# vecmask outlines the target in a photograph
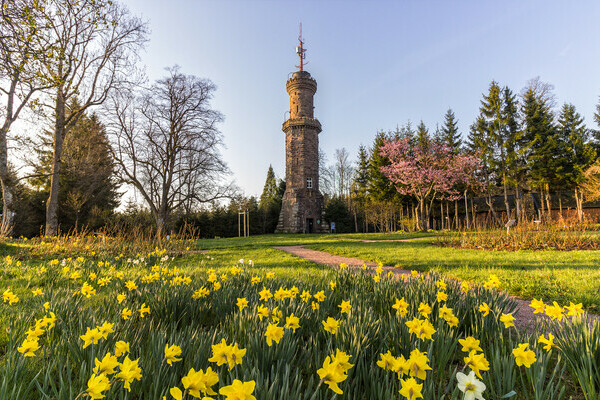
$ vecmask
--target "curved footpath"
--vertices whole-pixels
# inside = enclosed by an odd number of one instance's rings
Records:
[[[274,248],[288,253],[309,261],[334,268],[343,263],[347,264],[349,268],[358,268],[364,265],[373,270],[377,267],[376,263],[371,262],[356,258],[335,255],[325,252],[305,248],[302,246],[274,246]],[[536,318],[549,318],[542,314],[534,315],[533,310],[529,305],[528,301],[523,300],[511,295],[511,297],[517,304],[515,319],[514,323],[520,329],[526,329],[533,324]],[[386,273],[390,271],[394,274],[397,280],[402,275],[410,275],[411,271],[384,265],[383,269]]]

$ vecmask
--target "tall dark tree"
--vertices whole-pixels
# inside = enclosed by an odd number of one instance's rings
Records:
[[[381,131],[377,133],[374,143],[369,161],[368,174],[369,178],[368,187],[369,198],[376,201],[387,201],[391,200],[396,192],[389,180],[381,171],[381,167],[389,165],[389,162],[388,158],[381,155],[380,150],[389,136],[385,132]]]
[[[557,131],[565,151],[558,156],[561,167],[559,171],[564,185],[573,189],[576,201],[579,222],[583,220],[583,194],[581,189],[581,185],[585,179],[585,171],[592,165],[596,158],[596,151],[589,142],[589,132],[585,126],[583,118],[577,113],[574,105],[570,104],[564,104],[559,115]]]
[[[541,83],[537,80],[532,80],[523,92],[521,109],[523,129],[523,139],[528,143],[527,150],[525,154],[529,168],[531,172],[532,185],[539,188],[542,194],[542,205],[550,212],[551,208],[550,197],[551,190],[559,184],[559,177],[557,173],[559,166],[557,157],[560,151],[560,144],[554,123],[553,102],[551,95],[551,87]]]
[[[454,155],[460,152],[462,145],[462,139],[458,127],[458,122],[452,109],[448,109],[444,117],[444,123],[440,132],[441,134],[441,139],[443,143],[450,147]]]
[[[84,226],[92,228],[96,228],[104,223],[118,205],[119,194],[116,180],[114,163],[110,153],[110,147],[104,126],[100,123],[97,116],[84,114],[78,120],[65,140],[65,145],[61,160],[60,189],[58,199],[59,210],[58,219],[60,225],[63,230],[76,229]],[[40,136],[41,142],[36,151],[38,155],[38,160],[30,183],[42,193],[48,194],[50,187],[50,180],[53,159],[52,154],[52,133],[47,131]],[[80,107],[73,100],[69,108]]]
[[[426,126],[422,120],[421,120],[418,126],[417,127],[416,136],[416,140],[420,148],[426,151],[426,150],[429,146],[431,139],[429,132]]]
[[[277,225],[280,211],[281,210],[282,196],[279,190],[279,186],[275,175],[272,166],[270,165],[268,170],[266,179],[262,194],[261,194],[259,206],[259,212],[262,221],[263,233],[273,233]]]
[[[357,165],[352,182],[352,191],[351,195],[353,200],[353,208],[355,231],[358,232],[358,215],[360,211],[364,211],[368,200],[369,169],[369,156],[368,151],[365,146],[361,144],[359,148]],[[364,215],[362,215],[364,222],[365,220]],[[366,226],[364,230],[366,231]]]

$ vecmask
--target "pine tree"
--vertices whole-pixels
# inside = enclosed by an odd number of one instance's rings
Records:
[[[262,233],[273,233],[275,230],[277,225],[282,202],[282,194],[280,190],[280,185],[277,181],[272,167],[270,164],[268,171],[263,191],[260,198],[260,202],[257,210],[261,217],[262,227]]]
[[[368,173],[369,180],[367,185],[369,198],[376,201],[385,201],[390,200],[395,196],[396,191],[387,178],[381,171],[381,167],[389,165],[389,160],[380,154],[380,150],[386,140],[388,140],[388,136],[383,132],[381,131],[377,133],[371,152],[371,155],[369,160]]]
[[[584,180],[584,173],[586,169],[592,165],[596,158],[596,151],[589,142],[589,133],[584,124],[583,118],[577,113],[574,105],[570,104],[564,104],[559,115],[557,132],[563,149],[559,154],[558,158],[560,166],[558,173],[564,186],[571,187],[574,191],[577,207],[578,217],[581,222],[583,218],[583,196],[580,187]]]
[[[118,191],[119,186],[115,178],[115,167],[110,151],[110,146],[105,129],[96,115],[83,114],[64,139],[61,161],[62,165],[61,171],[59,176],[60,182],[58,215],[62,231],[87,226],[93,229],[104,224],[106,220],[117,206],[120,195]],[[33,187],[47,194],[51,185],[49,177],[52,164],[52,147],[51,132],[45,131],[40,137],[40,146],[35,150],[38,156],[38,160],[35,170],[34,176],[30,181]],[[77,107],[76,104],[69,107]]]
[[[441,130],[441,139],[443,143],[450,147],[454,155],[460,152],[463,142],[461,136],[458,131],[458,122],[452,109],[448,109],[444,117],[444,124]]]
[[[547,210],[550,211],[550,192],[559,182],[557,172],[557,156],[560,151],[560,145],[554,123],[554,116],[551,102],[544,92],[539,91],[536,86],[531,86],[523,93],[523,103],[521,109],[521,113],[523,117],[523,139],[529,144],[525,154],[530,171],[533,185],[541,189]]]
[[[429,146],[431,139],[429,132],[426,126],[422,120],[421,120],[418,126],[417,125],[416,138],[417,142],[421,148],[425,151]]]
[[[268,208],[272,204],[277,201],[278,189],[277,181],[271,164],[269,166],[265,183],[260,199],[260,208]]]

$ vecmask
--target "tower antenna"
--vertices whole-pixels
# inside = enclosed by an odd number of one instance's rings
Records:
[[[299,35],[298,39],[300,45],[296,47],[296,53],[299,55],[300,59],[300,65],[296,66],[301,70],[299,71],[303,71],[304,62],[306,49],[304,47],[304,40],[302,36],[302,24],[300,21],[299,28]]]

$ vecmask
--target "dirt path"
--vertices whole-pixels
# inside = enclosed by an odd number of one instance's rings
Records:
[[[371,262],[356,258],[334,255],[326,252],[309,249],[299,246],[275,246],[274,248],[291,254],[309,261],[319,264],[326,265],[332,267],[337,267],[342,263],[346,263],[349,268],[358,268],[364,265],[373,270],[377,267],[376,263]],[[515,319],[515,325],[520,329],[528,329],[536,318],[548,318],[543,314],[534,315],[533,310],[529,305],[529,301],[527,301],[511,296],[517,303]],[[388,266],[383,267],[385,273],[392,271],[398,280],[401,275],[410,275],[411,271]],[[406,239],[405,241],[414,239]]]

